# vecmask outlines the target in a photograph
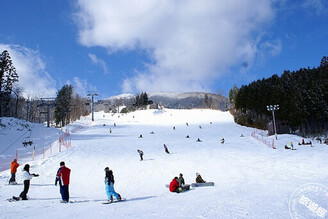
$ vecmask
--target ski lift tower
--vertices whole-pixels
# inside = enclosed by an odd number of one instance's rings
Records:
[[[37,107],[42,107],[46,106],[47,107],[47,111],[45,112],[40,112],[40,114],[47,114],[47,127],[50,127],[50,109],[56,105],[55,100],[55,98],[40,98],[41,103],[38,104]]]
[[[279,105],[268,105],[267,108],[267,110],[272,112],[273,120],[273,124],[275,133],[275,137],[277,141],[277,134],[276,127],[275,118],[274,111],[279,110]]]
[[[91,109],[92,117],[92,121],[94,121],[94,96],[98,96],[97,92],[88,92],[87,96],[91,96]]]

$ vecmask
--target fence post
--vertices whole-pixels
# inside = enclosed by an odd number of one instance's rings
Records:
[[[43,146],[43,161],[45,158],[45,150]]]
[[[16,160],[18,160],[18,150],[16,148]]]
[[[35,145],[33,148],[32,157],[32,161],[34,161],[35,151]]]
[[[52,156],[52,144],[50,144],[50,156]]]

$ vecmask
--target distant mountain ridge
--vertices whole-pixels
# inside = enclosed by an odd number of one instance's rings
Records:
[[[228,98],[216,94],[203,92],[169,93],[171,92],[151,92],[147,93],[149,101],[150,100],[155,104],[163,106],[167,108],[176,109],[208,108],[217,109],[223,111],[227,111],[229,106]],[[95,105],[96,111],[105,110],[105,111],[114,106],[123,105],[133,105],[135,102],[135,95],[131,94],[121,94],[121,95],[110,97],[103,100],[99,100]]]

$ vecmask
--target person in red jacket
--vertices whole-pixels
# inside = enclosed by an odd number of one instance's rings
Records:
[[[14,159],[12,163],[11,164],[11,177],[9,181],[9,184],[17,184],[15,178],[15,174],[16,176],[17,169],[19,166],[18,162],[17,164],[17,159]]]
[[[70,174],[71,170],[65,166],[65,162],[61,161],[63,162],[60,162],[60,168],[58,169],[55,183],[56,187],[59,180],[60,189],[60,191],[62,198],[62,203],[67,203],[69,200],[69,188]]]
[[[170,192],[174,192],[179,193],[181,191],[180,188],[178,181],[178,177],[175,177],[171,182],[169,186],[169,188]]]

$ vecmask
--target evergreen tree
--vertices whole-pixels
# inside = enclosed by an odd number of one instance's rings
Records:
[[[326,56],[322,56],[324,57],[322,58],[320,63],[320,67],[323,67],[328,65],[328,58]]]
[[[6,50],[5,50],[1,53],[0,58],[0,116],[8,115],[9,113],[8,105],[9,105],[11,94],[14,88],[14,83],[19,81],[18,80],[18,76],[15,67],[14,67],[10,56],[8,51]]]
[[[59,125],[64,126],[69,123],[70,119],[70,115],[71,109],[72,99],[73,89],[72,85],[64,85],[61,89],[57,94],[56,100],[55,119],[56,124]]]
[[[234,105],[235,103],[236,96],[239,90],[236,84],[235,84],[231,90],[229,92],[229,100],[230,104]]]

